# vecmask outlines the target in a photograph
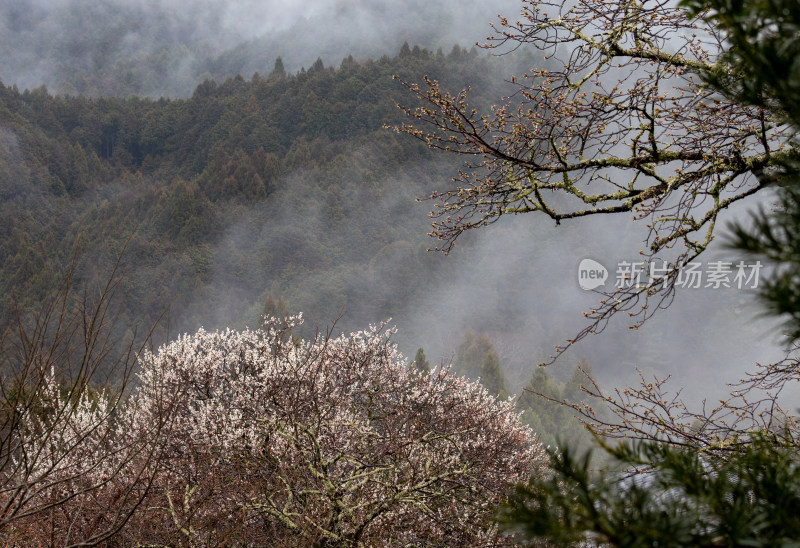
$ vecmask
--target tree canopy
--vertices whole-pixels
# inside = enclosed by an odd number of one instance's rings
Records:
[[[568,449],[549,450],[551,467],[547,478],[533,478],[526,484],[518,486],[499,516],[505,530],[516,535],[523,545],[585,546],[646,547],[745,546],[768,547],[793,545],[800,534],[800,471],[796,447],[775,446],[776,439],[760,437],[751,445],[721,460],[708,454],[649,443],[606,448],[620,470],[591,473],[588,455],[576,454]]]
[[[429,73],[461,86],[468,78],[491,82],[491,75],[501,75],[499,62],[473,55],[441,56],[417,47],[409,57],[357,62],[346,58],[340,67],[323,66],[298,74],[280,73],[280,58],[274,75],[203,82],[190,98],[171,100],[69,97],[54,95],[43,88],[22,91],[0,83],[0,294],[0,328],[8,322],[7,297],[13,295],[21,306],[34,308],[57,285],[77,246],[76,279],[91,280],[112,263],[130,236],[121,293],[125,302],[120,323],[132,328],[151,324],[169,304],[172,329],[178,332],[229,324],[241,327],[258,323],[268,294],[324,323],[330,321],[349,302],[360,316],[350,327],[391,316],[399,319],[434,270],[434,260],[425,256],[424,215],[409,215],[398,203],[414,204],[414,196],[427,192],[434,178],[445,173],[443,167],[419,164],[421,147],[382,129],[382,124],[401,118],[395,104],[405,95],[391,74],[420,75]]]
[[[44,471],[46,479],[23,498],[30,511],[4,526],[4,538],[23,538],[30,544],[68,544],[92,540],[109,521],[122,544],[201,545],[429,546],[508,545],[492,521],[492,510],[509,487],[542,467],[544,454],[532,431],[522,424],[512,402],[500,402],[481,385],[452,375],[445,367],[424,376],[410,371],[381,327],[340,337],[321,335],[309,342],[290,336],[300,318],[269,319],[261,330],[189,333],[153,351],[141,352],[137,387],[127,399],[110,403],[105,396],[63,405],[46,418],[56,424],[54,439],[27,434],[40,431],[40,419],[27,415],[8,443],[27,455],[42,455],[28,477],[38,478]],[[48,395],[59,401],[57,378],[44,378]],[[14,467],[0,471],[1,482],[20,481]],[[140,449],[142,440],[158,448],[157,452]],[[4,505],[15,489],[0,491]]]

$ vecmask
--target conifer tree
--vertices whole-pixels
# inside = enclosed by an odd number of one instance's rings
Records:
[[[648,442],[605,448],[617,464],[629,471],[592,474],[588,455],[578,456],[568,448],[549,449],[552,473],[546,478],[535,478],[526,484],[518,486],[499,515],[502,528],[515,535],[522,546],[547,546],[682,547],[794,546],[800,535],[800,470],[797,447],[776,446],[777,439],[767,435],[756,437],[752,444],[721,459],[705,453]]]
[[[537,368],[518,401],[518,409],[523,412],[523,419],[531,424],[531,415],[535,416],[544,431],[554,438],[558,438],[563,424],[569,414],[565,406],[559,403],[562,397],[559,387],[551,381],[543,368]]]
[[[490,393],[502,400],[508,398],[508,394],[505,387],[505,381],[501,366],[499,356],[492,346],[487,353],[481,368],[481,381]]]
[[[410,366],[412,370],[415,370],[421,373],[426,374],[430,373],[430,365],[428,360],[427,360],[422,347],[417,350],[414,360],[411,362]]]
[[[275,59],[274,66],[269,76],[271,78],[282,78],[286,77],[286,71],[281,57],[280,56]]]
[[[498,355],[490,339],[484,334],[476,334],[468,329],[458,347],[453,369],[455,373],[466,376],[472,380],[480,378],[481,382],[491,394],[503,399],[509,397],[506,390],[504,376]]]
[[[463,339],[457,348],[456,357],[453,366],[453,370],[458,374],[463,375],[471,379],[477,379],[481,374],[481,368],[487,354],[491,346],[491,342],[485,335],[473,333],[469,328],[465,333]]]
[[[318,57],[314,63],[312,65],[309,70],[309,72],[320,72],[324,70],[324,64],[321,58],[322,57]]]

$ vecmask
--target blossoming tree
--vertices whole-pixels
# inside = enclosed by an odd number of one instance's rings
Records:
[[[521,423],[510,402],[498,402],[481,385],[450,375],[445,367],[427,375],[410,371],[381,327],[336,338],[321,336],[309,343],[290,336],[297,317],[287,324],[270,320],[264,329],[254,331],[196,332],[142,356],[141,388],[130,403],[142,425],[158,419],[165,405],[173,410],[164,462],[165,469],[147,506],[130,529],[138,541],[228,543],[292,546],[419,545],[434,546],[503,545],[491,521],[492,508],[509,486],[539,469],[544,453],[530,430]]]

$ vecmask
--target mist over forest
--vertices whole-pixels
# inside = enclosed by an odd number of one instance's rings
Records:
[[[0,29],[4,38],[0,44],[0,73],[5,84],[16,84],[21,90],[43,85],[56,94],[104,96],[186,97],[208,77],[220,80],[239,74],[249,78],[254,72],[269,73],[275,57],[281,56],[290,73],[311,66],[318,57],[327,65],[337,65],[350,54],[360,61],[396,53],[403,41],[448,53],[456,43],[468,49],[489,35],[488,23],[500,13],[516,13],[519,2],[505,0],[488,5],[480,2],[425,2],[420,0],[361,2],[320,0],[298,3],[246,0],[231,2],[200,0],[189,5],[171,0],[112,0],[98,4],[89,0],[12,0],[0,6]]]
[[[599,295],[579,289],[576,268],[583,258],[596,259],[613,273],[619,261],[636,261],[647,229],[630,218],[583,219],[557,226],[543,218],[507,217],[490,227],[462,237],[450,255],[425,251],[437,243],[428,237],[430,202],[415,200],[443,187],[462,163],[459,158],[434,152],[384,127],[405,120],[396,103],[413,106],[414,98],[392,75],[415,83],[429,74],[454,92],[471,85],[470,99],[477,108],[487,108],[506,92],[508,75],[546,61],[525,50],[500,58],[472,48],[487,36],[497,13],[516,14],[518,2],[313,2],[293,4],[257,1],[179,3],[171,1],[14,0],[0,4],[0,272],[0,291],[31,309],[60,281],[76,249],[78,282],[100,281],[129,238],[123,261],[120,325],[141,330],[169,310],[157,341],[200,328],[255,327],[264,312],[304,312],[306,333],[329,328],[346,332],[387,320],[398,329],[394,339],[409,359],[420,346],[432,362],[451,362],[467,332],[487,335],[498,353],[509,393],[519,393],[552,350],[585,326],[582,312],[594,306]],[[547,369],[552,378],[565,383],[578,360],[584,356],[604,386],[634,383],[637,366],[646,374],[674,375],[674,386],[695,402],[751,364],[780,357],[782,350],[770,322],[759,322],[751,292],[724,288],[680,291],[673,304],[635,332],[619,317],[604,333],[584,340]],[[705,260],[739,259],[718,246]]]
[[[603,545],[774,545],[800,535],[796,357],[787,351],[800,337],[800,192],[796,192],[800,87],[783,72],[799,51],[780,25],[797,13],[757,2],[540,1],[238,0],[4,0],[0,9],[0,542],[9,546],[432,546]],[[765,71],[734,50],[766,46]],[[771,18],[723,17],[724,10],[779,10]],[[753,35],[729,30],[764,23]]]

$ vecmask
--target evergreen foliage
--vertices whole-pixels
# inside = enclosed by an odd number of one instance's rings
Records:
[[[500,360],[496,351],[491,347],[486,355],[480,371],[482,382],[492,395],[496,395],[498,399],[503,400],[508,398],[508,393],[505,387],[504,375],[500,364]]]
[[[470,330],[466,330],[463,341],[459,344],[453,367],[455,373],[463,375],[473,380],[480,378],[482,384],[494,395],[501,399],[507,398],[508,394],[505,387],[505,380],[498,355],[489,337],[484,334],[475,334]]]
[[[792,340],[800,339],[800,191],[797,184],[800,179],[800,157],[797,152],[797,132],[800,127],[800,45],[796,37],[800,28],[800,3],[783,0],[744,0],[733,2],[722,0],[703,1],[685,0],[681,3],[694,15],[703,17],[724,36],[727,46],[714,70],[703,74],[709,85],[740,103],[765,108],[779,114],[791,129],[788,142],[795,146],[780,165],[758,174],[762,182],[776,186],[776,206],[769,211],[762,207],[753,214],[747,226],[740,222],[733,223],[729,245],[762,259],[776,268],[760,287],[760,293],[771,314],[786,318],[784,328]]]
[[[274,66],[269,77],[282,78],[286,77],[286,71],[283,62],[282,57],[278,56],[275,61]]]
[[[410,363],[410,367],[415,370],[423,374],[427,374],[430,373],[430,364],[425,355],[423,348],[418,348],[413,361]]]
[[[564,445],[580,450],[588,448],[591,444],[592,437],[579,420],[575,411],[570,405],[579,405],[588,398],[580,387],[591,379],[591,367],[586,359],[582,358],[575,367],[569,379],[561,386],[549,377],[544,368],[537,368],[519,397],[517,405],[522,414],[523,421],[530,426],[545,445],[555,448]]]
[[[0,294],[13,297],[22,308],[34,307],[54,287],[79,242],[76,281],[91,280],[110,263],[130,236],[122,293],[125,304],[118,323],[133,328],[150,325],[169,307],[170,330],[180,332],[206,327],[255,325],[269,292],[283,297],[316,321],[327,322],[347,306],[359,312],[358,323],[400,316],[435,270],[436,260],[426,255],[424,210],[411,216],[400,206],[427,192],[436,178],[453,164],[420,165],[420,147],[382,128],[400,118],[396,103],[408,97],[391,76],[433,74],[457,88],[469,79],[489,85],[492,79],[501,80],[502,64],[487,58],[442,58],[419,48],[414,55],[360,62],[347,57],[338,71],[319,62],[300,74],[287,74],[279,57],[269,77],[230,78],[222,82],[207,80],[187,99],[95,98],[53,96],[44,88],[22,91],[0,84]],[[0,329],[10,321],[5,301],[0,304]],[[401,270],[373,260],[376,256],[406,265]]]
[[[756,547],[793,546],[800,537],[800,463],[797,448],[776,446],[775,440],[762,435],[740,451],[733,451],[723,460],[710,454],[652,443],[642,443],[604,448],[623,472],[607,471],[599,475],[591,473],[589,453],[577,454],[567,447],[557,450],[549,449],[551,472],[548,478],[536,478],[518,487],[498,516],[503,528],[518,535],[521,542],[533,544],[544,541],[556,546],[677,547],[700,546],[751,546]]]

